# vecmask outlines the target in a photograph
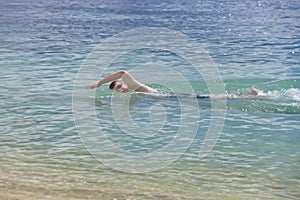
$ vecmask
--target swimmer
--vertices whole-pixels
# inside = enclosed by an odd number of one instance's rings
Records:
[[[115,72],[100,80],[95,83],[86,86],[87,89],[93,89],[99,87],[104,84],[110,82],[111,82],[109,87],[111,90],[115,90],[121,92],[132,92],[153,93],[157,93],[157,89],[152,88],[143,84],[138,81],[128,72],[124,70],[120,70],[116,72]],[[217,96],[201,95],[196,95],[195,97],[199,99],[202,99],[209,98],[215,99],[240,98],[245,96],[240,94],[236,94],[234,95]],[[254,96],[258,95],[258,91],[256,88],[252,88],[248,95],[253,96]],[[180,96],[182,95],[188,97],[186,96],[193,97],[186,94],[176,94]],[[124,81],[119,81],[119,79],[121,79]]]

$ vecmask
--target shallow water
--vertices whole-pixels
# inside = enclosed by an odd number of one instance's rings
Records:
[[[299,187],[300,175],[300,136],[299,132],[300,106],[299,25],[299,1],[233,1],[146,1],[141,2],[117,1],[106,1],[86,2],[60,1],[42,2],[27,0],[21,1],[0,2],[0,64],[1,68],[0,135],[0,198],[6,199],[191,199],[300,199]],[[127,169],[126,161],[122,166],[117,157],[111,155],[110,148],[102,152],[110,162],[118,161],[119,170],[103,162],[89,150],[79,129],[84,125],[74,122],[73,91],[76,86],[76,75],[89,53],[104,40],[126,30],[141,27],[159,27],[179,31],[199,42],[216,65],[222,77],[226,94],[247,93],[252,86],[259,89],[259,99],[234,99],[220,100],[227,106],[214,108],[208,99],[202,100],[152,97],[140,95],[111,94],[107,86],[97,89],[95,94],[75,96],[88,108],[94,108],[95,112],[89,114],[96,120],[98,128],[102,127],[110,140],[130,155],[141,155],[161,149],[175,138],[182,118],[188,119],[185,125],[192,127],[199,125],[194,137],[181,141],[190,144],[182,156],[164,167],[145,173],[129,173],[120,169]],[[110,70],[131,69],[141,64],[151,73],[151,63],[171,67],[186,77],[195,94],[211,94],[201,76],[193,71],[182,57],[167,51],[138,50],[125,54],[112,62]],[[199,153],[211,121],[212,111],[226,112],[223,128],[212,151],[204,158],[199,159]],[[125,120],[116,122],[112,110],[112,98],[116,106],[121,106],[130,97],[130,117],[140,128],[129,129],[124,133],[117,125],[127,128]],[[164,120],[166,124],[157,132],[145,128],[149,122],[157,123]],[[197,115],[184,115],[181,110],[186,108],[188,113],[196,110]],[[174,80],[171,87],[180,88],[182,83]],[[166,80],[163,73],[156,75],[155,80]],[[150,83],[164,92],[165,88],[158,83]],[[179,151],[183,149],[178,142]]]

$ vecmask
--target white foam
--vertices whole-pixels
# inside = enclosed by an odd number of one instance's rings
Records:
[[[290,89],[285,89],[279,90],[269,91],[265,93],[261,91],[258,94],[258,95],[268,97],[275,99],[290,100],[300,102],[300,89],[296,88],[288,88]]]

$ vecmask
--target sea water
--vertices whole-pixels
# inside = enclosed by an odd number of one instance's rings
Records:
[[[1,132],[0,137],[0,199],[300,199],[300,179],[300,125],[299,8],[299,0],[226,1],[55,1],[0,1],[0,64],[1,68],[0,79],[1,88],[0,117]],[[131,94],[113,94],[106,85],[98,89],[90,96],[82,95],[78,97],[84,105],[94,109],[93,116],[101,130],[94,140],[104,131],[109,140],[129,155],[142,155],[163,149],[169,142],[175,140],[183,118],[198,117],[185,123],[192,127],[197,127],[195,134],[188,147],[177,159],[163,167],[141,173],[128,172],[125,160],[123,167],[117,156],[111,156],[110,149],[104,149],[102,153],[108,158],[112,165],[102,162],[87,146],[74,116],[73,91],[76,87],[76,77],[83,63],[96,46],[117,34],[141,27],[155,27],[177,31],[198,42],[215,64],[221,75],[226,95],[245,94],[253,87],[259,88],[259,98],[242,98],[219,100],[225,103],[225,107],[215,109],[210,99],[194,100]],[[187,62],[173,52],[163,50],[159,51],[149,49],[130,52],[113,61],[107,73],[119,69],[131,70],[137,65],[142,65],[146,71],[151,71],[151,64],[163,64],[174,69],[187,78],[195,94],[211,95],[200,73],[192,73]],[[213,109],[225,113],[224,124],[214,147],[204,158],[198,157],[212,118]],[[139,126],[124,133],[120,127],[127,128],[127,118],[117,121],[112,110],[114,105],[122,106],[124,102],[129,106],[128,117]],[[144,131],[147,124],[156,122],[163,118],[165,123],[158,132]],[[197,110],[198,116],[184,116],[181,109]],[[157,82],[149,85],[159,88],[165,95],[166,89]],[[174,80],[171,87],[180,88],[182,83]],[[157,72],[156,79],[165,80],[165,75]],[[113,167],[114,161],[118,162],[118,168]]]

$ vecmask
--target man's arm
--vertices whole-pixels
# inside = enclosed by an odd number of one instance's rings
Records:
[[[90,85],[86,86],[87,89],[91,89],[99,87],[103,84],[117,80],[121,78],[127,73],[128,73],[128,72],[124,70],[119,70],[121,71],[118,71],[109,75],[106,77],[98,81],[97,82]]]
[[[119,79],[122,78],[128,87],[128,89],[132,91],[143,92],[157,92],[157,90],[143,84],[142,84],[138,81],[128,72],[124,70],[121,70],[111,74],[95,83],[90,85],[86,86],[87,89],[92,89],[100,86],[105,83],[114,81]]]

